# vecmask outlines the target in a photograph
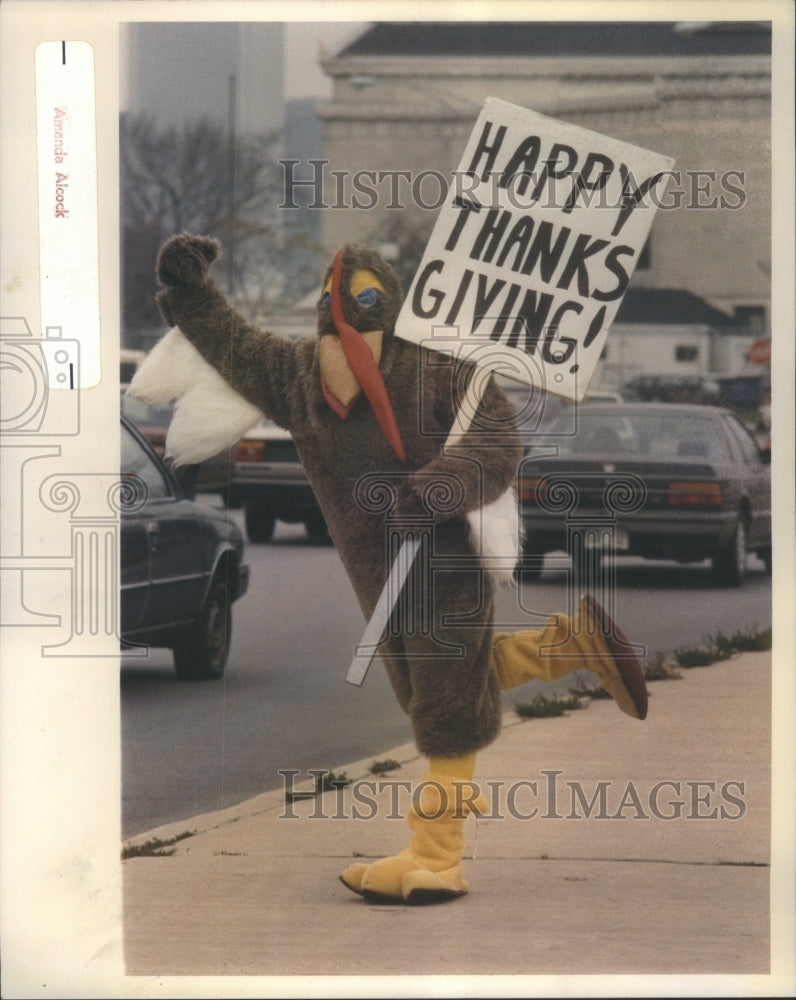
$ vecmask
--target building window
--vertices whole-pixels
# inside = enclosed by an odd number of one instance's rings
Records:
[[[734,309],[734,317],[737,323],[746,328],[749,333],[756,337],[764,336],[766,332],[766,311],[764,306],[736,306]]]
[[[675,360],[678,362],[687,362],[696,361],[699,357],[699,347],[692,345],[677,345],[675,348]]]

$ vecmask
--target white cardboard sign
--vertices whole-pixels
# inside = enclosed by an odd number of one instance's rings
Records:
[[[491,97],[487,99],[468,140],[445,205],[441,210],[401,312],[395,332],[404,339],[472,359],[486,367],[497,368],[516,379],[577,401],[583,398],[632,273],[643,248],[672,167],[673,159]]]

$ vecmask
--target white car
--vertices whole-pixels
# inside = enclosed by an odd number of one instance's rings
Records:
[[[240,440],[233,451],[229,484],[229,506],[244,508],[246,530],[249,541],[255,543],[266,543],[271,540],[277,520],[287,523],[303,523],[310,537],[322,540],[328,539],[327,527],[290,433],[266,419],[250,431]]]

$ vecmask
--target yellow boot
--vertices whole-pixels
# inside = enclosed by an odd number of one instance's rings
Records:
[[[485,803],[477,797],[469,777],[446,774],[431,770],[426,773],[417,789],[407,815],[407,823],[414,834],[409,847],[396,856],[381,859],[371,864],[359,863],[350,866],[339,877],[345,886],[371,902],[397,901],[415,904],[442,902],[466,894],[468,885],[463,876],[464,822],[469,812],[484,811]],[[457,763],[474,761],[474,756],[449,761],[448,770],[456,770]]]
[[[500,686],[505,691],[535,679],[551,683],[580,668],[586,668],[595,673],[602,687],[610,693],[621,710],[632,717],[643,720],[647,715],[648,699],[643,670],[626,637],[591,594],[581,598],[577,615],[571,619],[562,614],[551,616],[543,629],[495,634],[492,648],[493,662]]]

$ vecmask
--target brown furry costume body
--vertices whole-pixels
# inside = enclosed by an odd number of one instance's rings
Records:
[[[471,428],[459,446],[442,451],[461,396],[466,367],[392,335],[402,298],[396,275],[378,254],[358,247],[345,248],[341,291],[347,320],[359,331],[383,330],[379,368],[398,424],[407,460],[401,461],[384,436],[368,400],[360,393],[344,419],[333,412],[322,393],[318,338],[289,341],[254,327],[235,311],[214,284],[208,268],[219,252],[213,240],[183,236],[167,242],[158,259],[158,278],[167,289],[157,296],[166,323],[177,326],[234,390],[291,433],[365,617],[373,612],[390,567],[389,536],[414,518],[433,519],[431,558],[419,561],[413,569],[413,603],[407,621],[428,620],[429,628],[399,629],[380,650],[400,704],[410,716],[418,749],[428,756],[459,757],[488,745],[498,734],[502,709],[497,678],[492,666],[493,583],[471,548],[466,514],[496,500],[512,485],[522,450],[510,403],[491,380]],[[353,271],[364,267],[373,272],[385,288],[377,304],[365,310],[347,290]],[[322,297],[317,308],[319,336],[336,333],[329,306]],[[444,501],[435,506],[429,486],[443,484]],[[383,503],[385,496],[394,496],[395,504]],[[501,427],[499,445],[493,432]],[[478,433],[486,425],[493,433]]]

